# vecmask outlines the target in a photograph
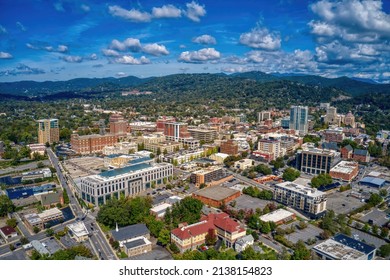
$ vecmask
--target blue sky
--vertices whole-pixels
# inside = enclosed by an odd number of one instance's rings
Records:
[[[326,0],[316,1],[292,0],[255,0],[143,1],[35,0],[2,0],[0,4],[0,82],[24,80],[65,80],[81,77],[118,77],[132,75],[140,77],[159,76],[177,73],[229,73],[251,71],[309,74],[320,75],[326,77],[349,76],[372,79],[383,82],[390,82],[390,1],[341,0],[337,1]]]

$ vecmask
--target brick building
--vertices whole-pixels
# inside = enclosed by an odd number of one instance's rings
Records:
[[[357,162],[342,161],[339,163],[330,170],[330,176],[334,179],[338,179],[346,181],[350,181],[354,179],[358,174],[359,170],[359,166]]]
[[[353,155],[353,148],[349,145],[345,146],[340,149],[342,159],[352,159]]]
[[[369,150],[355,149],[353,155],[353,159],[359,162],[364,162],[366,163],[370,161],[370,155],[368,151]]]
[[[164,132],[165,128],[165,123],[172,122],[176,122],[176,121],[175,117],[171,116],[161,116],[156,122],[156,126],[157,132]]]
[[[222,142],[220,148],[220,152],[223,153],[230,155],[238,155],[238,145],[235,141],[231,140],[227,140],[227,141]]]
[[[216,186],[212,186],[214,187],[209,187],[202,189],[199,190],[192,194],[193,198],[195,198],[210,206],[218,208],[224,204],[226,205],[231,201],[235,199],[241,195],[240,191],[224,187]]]
[[[120,136],[125,136],[127,133],[127,126],[128,126],[127,122],[123,117],[122,115],[116,114],[112,114],[109,119],[110,129],[110,134]]]
[[[105,135],[94,134],[90,135],[79,136],[78,134],[71,134],[71,145],[73,150],[78,154],[85,154],[98,153],[102,152],[105,146],[111,146],[118,142],[118,135],[109,134]]]

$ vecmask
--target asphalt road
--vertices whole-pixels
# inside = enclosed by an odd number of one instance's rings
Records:
[[[88,231],[91,231],[90,227],[91,223],[94,223],[94,229],[92,234],[90,238],[94,248],[97,252],[98,256],[103,259],[118,259],[108,243],[103,233],[100,228],[96,225],[94,217],[90,215],[85,215],[86,210],[82,209],[77,200],[73,194],[62,172],[58,158],[55,155],[51,148],[47,149],[47,153],[52,164],[56,170],[58,178],[63,188],[67,191],[70,201],[71,208],[75,215],[75,217],[85,217],[83,221],[87,225]]]

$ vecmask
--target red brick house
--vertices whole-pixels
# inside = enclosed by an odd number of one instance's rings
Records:
[[[348,146],[343,147],[340,149],[341,155],[342,158],[345,159],[352,159],[353,155],[353,149],[350,145],[346,145]]]

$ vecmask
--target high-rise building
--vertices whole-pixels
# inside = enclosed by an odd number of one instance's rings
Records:
[[[306,106],[292,106],[290,110],[290,121],[289,123],[290,129],[295,129],[293,130],[300,132],[298,133],[303,135],[308,133],[308,107]]]
[[[237,155],[238,153],[238,145],[235,141],[231,140],[227,140],[227,141],[222,142],[220,148],[220,152],[223,153],[230,155]]]
[[[116,114],[112,114],[109,119],[110,127],[110,134],[116,135],[119,136],[125,136],[127,132],[127,122],[122,115]]]
[[[325,193],[320,191],[314,188],[310,188],[290,182],[284,182],[275,185],[274,195],[274,199],[278,202],[283,204],[294,208],[303,212],[312,218],[317,218],[322,216],[326,211],[326,204],[327,198]]]
[[[296,168],[301,171],[307,173],[314,174],[329,173],[331,168],[340,161],[340,153],[330,150],[314,148],[314,146],[306,146],[302,150],[298,150],[296,157]]]
[[[269,111],[262,111],[258,113],[258,123],[271,119],[271,112]]]
[[[327,112],[325,118],[325,123],[332,124],[340,125],[340,118],[337,114],[337,108],[332,106],[327,108]]]
[[[165,123],[164,133],[167,139],[168,140],[179,141],[179,138],[188,138],[191,136],[189,132],[188,131],[188,127],[187,123],[177,122],[168,122],[170,123]]]
[[[165,128],[165,123],[171,122],[175,122],[176,121],[175,117],[171,116],[161,116],[156,122],[157,133],[158,132],[164,132]]]
[[[258,149],[259,151],[268,153],[272,154],[272,159],[270,160],[274,160],[279,157],[284,156],[283,150],[281,148],[281,144],[279,140],[273,139],[260,139],[258,143]]]
[[[350,126],[350,127],[354,128],[356,127],[355,118],[353,114],[352,114],[350,110],[346,116],[345,115],[344,123],[346,126]]]
[[[72,134],[70,142],[73,150],[78,154],[83,154],[81,155],[87,154],[98,153],[102,152],[105,146],[112,146],[118,142],[118,136],[110,134],[102,135],[96,134],[80,136],[77,134]]]
[[[212,130],[199,128],[189,128],[188,131],[191,135],[194,138],[200,141],[204,141],[205,143],[212,142],[216,139],[218,135],[216,130]]]
[[[38,120],[38,143],[43,144],[47,143],[59,142],[59,130],[58,119],[41,119],[43,120]]]

